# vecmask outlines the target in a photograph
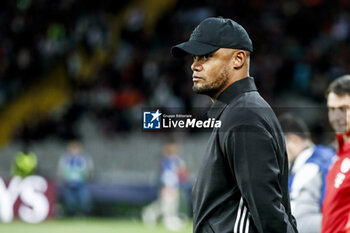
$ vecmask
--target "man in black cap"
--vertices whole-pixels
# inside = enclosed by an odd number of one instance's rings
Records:
[[[198,93],[208,95],[214,103],[209,111],[208,116],[222,122],[221,128],[214,128],[208,143],[206,153],[196,181],[193,188],[193,209],[194,233],[258,233],[297,233],[295,218],[291,214],[288,187],[288,160],[281,128],[275,115],[270,107],[258,93],[253,78],[249,76],[249,58],[253,48],[251,40],[243,27],[232,20],[220,18],[206,18],[196,27],[188,41],[173,47],[171,52],[175,57],[189,54],[193,56],[193,63],[191,67],[193,74],[193,90]]]

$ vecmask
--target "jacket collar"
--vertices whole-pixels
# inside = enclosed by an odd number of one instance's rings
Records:
[[[350,143],[345,143],[344,136],[341,134],[336,134],[336,135],[338,142],[338,156],[340,157],[344,155],[348,155],[350,152]]]
[[[219,116],[229,103],[236,97],[246,92],[257,91],[257,89],[254,82],[254,78],[252,77],[246,77],[235,82],[228,87],[222,92],[218,98],[212,105],[207,114],[209,118],[218,118]]]

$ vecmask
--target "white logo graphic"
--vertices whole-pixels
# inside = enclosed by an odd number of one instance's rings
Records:
[[[163,114],[159,112],[159,110],[158,108],[156,112],[144,112],[143,115],[143,128],[146,129],[160,129],[161,127],[160,116]]]
[[[350,170],[350,160],[349,158],[345,158],[342,163],[340,169],[341,172],[338,173],[335,180],[334,186],[335,188],[339,188],[340,186],[343,182],[346,177],[345,174],[346,173]]]

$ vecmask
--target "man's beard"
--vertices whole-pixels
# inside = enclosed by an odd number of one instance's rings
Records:
[[[229,78],[229,73],[225,67],[224,69],[219,75],[219,76],[214,82],[202,85],[199,85],[195,83],[194,84],[192,88],[192,90],[198,94],[204,94],[210,96],[208,97],[212,97],[216,96],[217,93],[221,92],[228,82]]]
[[[347,121],[346,116],[346,112],[336,111],[338,112],[332,113],[328,113],[329,120],[331,125],[335,132],[339,134],[343,134],[348,132],[350,131],[350,127],[347,125],[349,124]]]

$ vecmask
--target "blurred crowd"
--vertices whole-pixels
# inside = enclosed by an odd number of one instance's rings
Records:
[[[93,1],[68,0],[54,1],[41,0],[37,1],[25,0],[21,0],[13,1],[7,0],[2,2],[2,6],[0,12],[0,26],[1,30],[0,41],[0,68],[1,106],[19,93],[26,87],[36,81],[41,74],[49,69],[62,58],[71,59],[69,53],[75,49],[79,44],[83,44],[87,50],[99,43],[103,43],[106,24],[104,17],[104,13],[109,12],[118,12],[124,1],[105,4]]]
[[[169,108],[177,107],[189,110],[195,107],[209,106],[210,101],[192,93],[191,71],[185,63],[191,64],[191,58],[175,59],[170,56],[170,48],[174,44],[188,39],[192,30],[202,19],[212,16],[220,16],[232,18],[244,26],[252,38],[254,47],[251,63],[251,74],[255,79],[261,94],[273,106],[281,103],[284,95],[293,95],[315,103],[324,104],[324,92],[330,81],[350,71],[349,58],[350,54],[349,15],[350,2],[345,0],[290,0],[286,1],[264,0],[235,1],[227,0],[218,0],[194,1],[179,0],[162,12],[151,27],[145,23],[151,14],[140,4],[130,8],[121,21],[118,41],[111,41],[111,33],[114,29],[109,16],[119,14],[129,3],[125,1],[94,1],[64,0],[56,1],[6,0],[0,14],[0,101],[2,108],[6,108],[6,104],[29,85],[34,85],[37,79],[59,62],[65,62],[73,92],[70,104],[62,115],[49,118],[33,127],[28,122],[17,134],[18,138],[42,138],[53,133],[62,131],[62,126],[70,125],[67,130],[59,135],[65,137],[78,137],[75,125],[83,114],[88,114],[93,117],[101,130],[106,135],[139,130],[142,106],[155,107],[161,106]],[[81,47],[87,55],[95,56],[93,52],[96,47],[108,53],[113,46],[117,46],[110,59],[106,60],[89,82],[80,82],[79,78],[83,71],[81,54],[77,52]],[[58,130],[44,130],[51,127]]]

